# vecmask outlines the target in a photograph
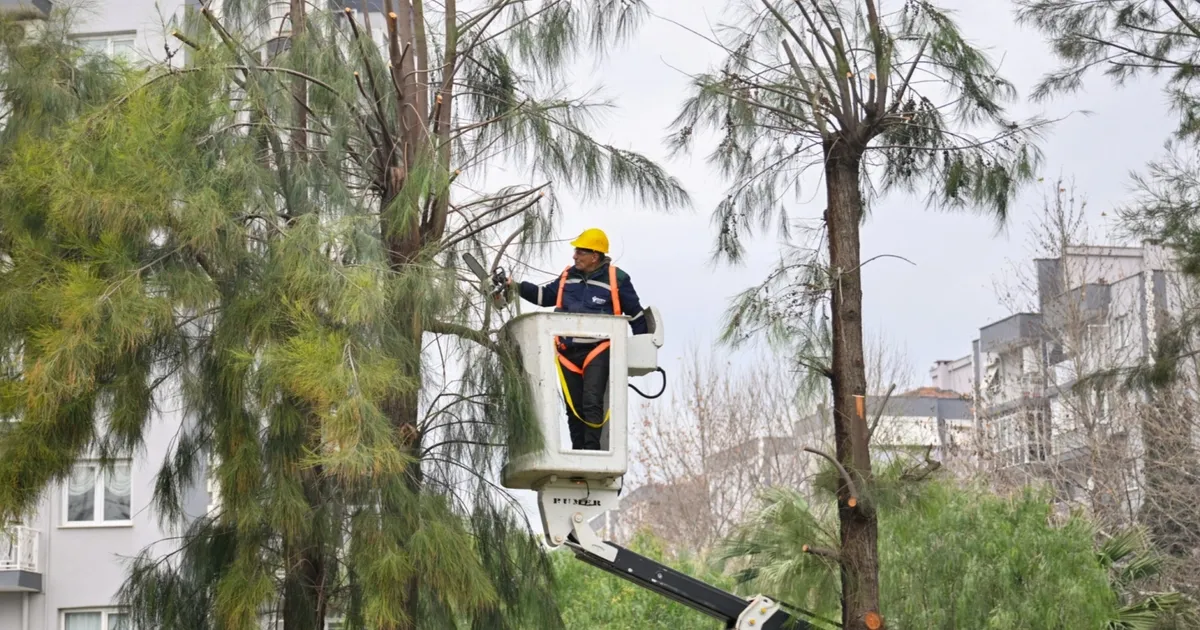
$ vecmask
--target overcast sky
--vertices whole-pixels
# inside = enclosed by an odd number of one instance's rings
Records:
[[[922,383],[933,360],[965,356],[980,327],[1008,314],[996,299],[993,280],[1029,257],[1028,225],[1055,176],[1073,177],[1090,202],[1090,215],[1102,222],[1099,213],[1130,198],[1130,172],[1158,155],[1171,127],[1163,94],[1152,86],[1116,89],[1100,76],[1090,82],[1087,93],[1041,105],[1023,104],[1031,86],[1054,62],[1040,35],[1015,23],[1010,2],[947,0],[941,5],[953,10],[966,38],[985,48],[1022,93],[1013,113],[1057,117],[1082,108],[1094,112],[1089,117],[1078,113],[1055,125],[1044,142],[1046,183],[1021,195],[1006,232],[997,236],[993,220],[970,214],[955,215],[925,210],[920,200],[893,195],[879,204],[863,232],[863,259],[886,253],[906,257],[916,266],[889,257],[864,267],[864,321],[869,331],[880,332],[905,347]],[[560,228],[564,238],[592,225],[608,231],[616,263],[630,273],[644,302],[658,306],[666,318],[667,344],[663,358],[669,370],[688,345],[709,348],[731,296],[763,278],[778,250],[771,236],[754,240],[756,251],[742,268],[713,267],[708,263],[714,232],[708,218],[727,185],[705,162],[700,151],[691,159],[668,160],[662,139],[684,96],[688,73],[704,72],[721,54],[717,48],[664,17],[705,33],[725,17],[726,0],[649,0],[654,13],[634,39],[597,67],[585,63],[575,77],[581,88],[599,86],[617,104],[597,136],[614,145],[645,153],[667,165],[694,196],[694,209],[681,215],[665,216],[627,201],[568,207]],[[823,191],[808,203],[790,204],[793,217],[817,217],[824,207]],[[569,262],[570,249],[564,242],[555,259],[540,263],[555,272]],[[549,280],[548,276],[531,272],[530,280]]]
[[[1016,203],[1007,231],[997,236],[992,220],[971,214],[951,215],[926,211],[919,200],[894,195],[877,205],[863,232],[863,259],[885,253],[904,256],[915,266],[889,257],[864,266],[864,320],[869,332],[882,333],[905,348],[921,382],[926,382],[932,361],[966,356],[979,328],[1008,314],[995,295],[994,280],[1030,257],[1027,226],[1057,175],[1073,178],[1090,203],[1092,218],[1130,198],[1130,173],[1159,155],[1172,126],[1162,91],[1146,83],[1118,90],[1098,76],[1085,93],[1041,106],[1015,105],[1016,117],[1039,112],[1054,118],[1082,108],[1094,112],[1092,116],[1074,115],[1054,126],[1044,144],[1046,185],[1027,190]],[[730,297],[764,277],[778,253],[771,237],[755,240],[747,264],[736,268],[708,264],[714,238],[709,216],[728,184],[704,163],[702,151],[691,159],[667,160],[663,138],[684,97],[689,73],[703,72],[721,57],[721,50],[668,19],[705,33],[724,18],[728,0],[648,0],[653,13],[633,39],[597,66],[582,63],[574,79],[580,91],[597,86],[618,105],[595,135],[599,140],[656,158],[683,182],[695,200],[692,210],[668,217],[625,200],[586,206],[568,203],[559,228],[563,241],[552,259],[529,261],[546,272],[527,271],[523,279],[546,282],[571,260],[566,241],[586,227],[600,227],[608,232],[617,264],[630,273],[644,303],[657,306],[664,314],[668,340],[660,361],[673,374],[680,372],[678,359],[688,348],[710,349]],[[966,38],[985,48],[1025,98],[1034,82],[1055,64],[1040,34],[1015,26],[1011,4],[1003,0],[943,0],[940,5],[953,10]],[[809,203],[790,204],[792,218],[818,218],[824,207],[824,194],[818,190]],[[531,492],[517,492],[535,524],[537,511]],[[898,0],[884,0],[885,8],[898,6]],[[135,12],[129,4],[122,5],[124,15]],[[140,8],[151,0],[135,0]]]

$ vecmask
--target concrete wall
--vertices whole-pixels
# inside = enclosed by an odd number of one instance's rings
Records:
[[[0,593],[0,628],[7,630],[21,630],[22,614],[22,599],[24,595],[20,593]],[[31,629],[41,627],[30,624]]]
[[[1065,265],[1065,276],[1071,288],[1085,284],[1102,283],[1111,283],[1138,273],[1144,266],[1145,252],[1142,247],[1072,246],[1065,249],[1067,254],[1062,257]]]

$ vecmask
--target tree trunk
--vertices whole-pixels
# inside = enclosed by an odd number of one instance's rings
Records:
[[[390,419],[397,439],[404,449],[417,460],[407,468],[403,479],[409,500],[418,500],[422,490],[423,478],[419,456],[422,446],[422,436],[419,429],[419,385],[415,390],[398,392],[387,401],[385,411]],[[402,337],[393,347],[407,381],[422,384],[421,361],[419,354],[423,332],[423,324],[420,312],[410,303],[400,302],[395,309],[395,321],[406,323],[398,327]],[[419,620],[421,577],[415,573],[404,587],[407,621],[399,625],[395,630],[415,630],[422,626]],[[400,270],[414,262],[416,252],[391,250],[392,268]],[[385,501],[384,507],[389,517],[398,518],[404,511],[417,512],[416,506]],[[421,526],[420,521],[413,521],[408,536],[414,535]]]
[[[828,231],[832,289],[832,372],[833,412],[836,454],[860,490],[867,490],[872,476],[864,409],[866,389],[862,319],[862,290],[860,268],[860,223],[863,210],[859,182],[861,153],[838,137],[825,144],[827,200],[826,219]],[[856,505],[851,505],[849,488],[843,484],[838,493],[838,511],[841,543],[842,627],[847,630],[876,628],[866,622],[878,614],[879,595],[876,511],[871,503],[859,497]]]
[[[324,630],[328,606],[327,584],[328,577],[323,536],[329,531],[338,531],[335,524],[318,515],[318,522],[313,528],[313,533],[303,545],[284,543],[284,556],[288,563],[285,572],[283,619],[283,630]],[[324,481],[320,478],[321,472],[319,468],[304,473],[303,487],[306,501],[319,512],[327,508],[324,504]]]
[[[419,457],[422,447],[422,436],[418,427],[418,395],[414,393],[403,397],[399,415],[399,428],[407,443],[409,452],[417,460],[406,469],[405,483],[414,500],[422,494],[423,474]],[[406,610],[408,622],[402,630],[416,630],[423,626],[420,622],[420,600],[421,576],[415,572],[409,579],[406,588]],[[418,342],[416,347],[420,348],[420,338],[421,334],[419,317],[415,317],[414,322],[418,329],[416,334]],[[421,382],[419,358],[414,372],[418,382]],[[414,523],[414,534],[422,526],[418,518]]]
[[[304,499],[311,513],[307,534],[296,535],[283,532],[284,575],[282,617],[283,630],[323,630],[327,611],[328,566],[326,558],[330,533],[339,531],[338,525],[329,521],[328,482],[324,477],[323,466],[299,469],[299,479]],[[283,402],[298,421],[293,427],[280,427],[280,440],[290,443],[292,452],[288,453],[290,461],[300,461],[305,452],[319,452],[322,447],[320,439],[320,419],[308,405],[288,395]],[[282,425],[292,424],[275,420]]]

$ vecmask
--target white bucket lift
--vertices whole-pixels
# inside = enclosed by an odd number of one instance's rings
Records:
[[[747,600],[690,577],[597,536],[589,523],[592,518],[619,506],[619,493],[628,462],[628,377],[644,375],[658,370],[657,354],[663,343],[663,330],[655,309],[644,309],[649,333],[630,336],[629,320],[622,316],[540,312],[521,315],[508,322],[502,332],[502,342],[516,344],[533,399],[533,410],[543,435],[544,449],[511,458],[502,469],[501,480],[503,487],[536,490],[546,543],[553,548],[566,544],[580,560],[718,619],[734,630],[780,630],[785,627],[808,630],[813,627],[801,620],[791,626],[792,617],[774,600],[761,594]],[[611,412],[601,441],[602,451],[574,450],[562,440],[567,429],[566,405],[561,391],[554,340],[556,336],[607,339],[610,343],[609,378],[606,401]]]
[[[657,352],[664,340],[661,322],[654,307],[644,308],[648,333],[630,336],[629,318],[622,316],[549,312],[538,312],[521,315],[508,322],[502,332],[503,341],[516,344],[531,391],[533,410],[544,439],[544,449],[515,457],[504,465],[501,475],[502,486],[515,489],[532,489],[538,491],[547,543],[556,547],[564,542],[568,533],[584,529],[596,539],[586,522],[592,517],[616,507],[622,479],[628,468],[628,377],[648,374],[658,369]],[[554,340],[556,336],[605,339],[609,341],[609,377],[606,400],[610,413],[602,440],[603,450],[574,450],[563,441],[567,431],[567,414],[560,383]]]

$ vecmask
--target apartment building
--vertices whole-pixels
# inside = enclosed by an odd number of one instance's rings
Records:
[[[972,457],[975,451],[974,408],[969,394],[935,386],[926,386],[888,396],[866,396],[864,409],[871,436],[872,459],[876,466],[882,466],[896,459],[927,455],[931,459],[945,463]],[[832,423],[827,410],[810,415],[797,423],[796,436],[799,443],[823,448],[832,455],[834,446]],[[799,463],[806,471],[805,478],[810,480],[823,462],[819,458],[806,453]],[[943,377],[943,383],[950,379]]]
[[[937,360],[929,371],[930,384],[932,388],[968,395],[973,395],[975,383],[974,366],[971,354],[954,360]]]
[[[976,453],[980,467],[991,471],[998,482],[1024,483],[1033,479],[1052,482],[1062,506],[1081,501],[1122,521],[1138,513],[1142,467],[1141,419],[1146,409],[1145,395],[1093,380],[1096,374],[1134,366],[1150,358],[1166,318],[1177,317],[1193,299],[1194,288],[1187,283],[1164,248],[1150,244],[1134,247],[1075,245],[1065,247],[1059,256],[1033,260],[1036,295],[1033,309],[984,325],[971,343],[971,353],[953,361],[938,362],[931,371],[931,380],[952,383],[959,390],[967,389],[975,403]]]

